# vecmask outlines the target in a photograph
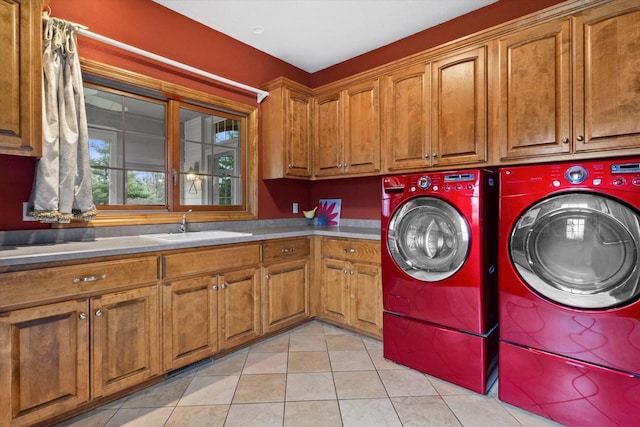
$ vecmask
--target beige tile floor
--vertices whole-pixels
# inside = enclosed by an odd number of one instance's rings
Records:
[[[210,427],[221,426],[350,427],[403,426],[436,427],[453,426],[476,427],[516,427],[559,426],[554,423],[499,401],[496,384],[487,396],[479,395],[438,379],[390,362],[382,358],[382,342],[317,321],[313,321],[225,357],[183,371],[160,384],[68,421],[63,426],[141,426],[150,427],[205,426]]]

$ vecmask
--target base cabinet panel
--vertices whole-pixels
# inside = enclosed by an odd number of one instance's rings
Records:
[[[220,284],[218,293],[220,338],[220,350],[236,347],[258,337],[261,333],[260,323],[259,278],[259,267],[253,267],[231,272],[227,272],[219,277]]]
[[[115,293],[92,299],[90,305],[91,312],[92,378],[92,398],[103,396],[128,388],[160,374],[158,298],[158,286],[153,286]]]
[[[13,311],[5,315],[0,315],[0,340],[3,344],[0,348],[0,426],[27,426],[51,417],[59,413],[72,409],[89,400],[89,336],[88,303],[86,299],[79,301],[72,301]]]
[[[264,322],[263,327],[265,333],[272,332],[303,320],[309,316],[309,299],[308,295],[309,281],[309,259],[302,259],[265,266],[264,271],[264,286],[263,290],[264,300],[263,310]]]
[[[321,243],[321,263],[320,270],[321,304],[320,317],[358,330],[382,338],[382,291],[380,249],[379,242],[361,240],[324,238]]]
[[[217,284],[212,283],[211,277],[207,275],[198,277],[178,280],[165,284],[163,288],[163,332],[164,354],[164,370],[169,371],[205,358],[215,353],[218,347],[218,323]]]

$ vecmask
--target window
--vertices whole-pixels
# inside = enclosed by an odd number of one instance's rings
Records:
[[[140,76],[87,61],[82,61],[85,84],[84,91],[89,134],[90,160],[94,193],[94,201],[100,212],[95,225],[103,222],[109,225],[175,222],[176,214],[191,209],[195,212],[189,218],[204,221],[239,219],[252,219],[256,218],[257,156],[255,144],[257,140],[257,112],[256,108],[190,89]]]

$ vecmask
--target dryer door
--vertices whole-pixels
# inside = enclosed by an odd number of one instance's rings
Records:
[[[636,299],[640,294],[640,268],[638,264],[640,251],[640,214],[629,207],[614,199],[593,193],[567,193],[547,198],[528,209],[518,220],[510,238],[510,253],[513,264],[525,282],[538,293],[557,303],[576,308],[599,309],[623,305]]]
[[[432,282],[445,279],[453,275],[461,268],[468,256],[470,245],[470,230],[465,218],[450,204],[434,197],[418,197],[407,202],[398,209],[391,219],[388,230],[387,243],[389,251],[396,264],[411,276],[422,281]]]

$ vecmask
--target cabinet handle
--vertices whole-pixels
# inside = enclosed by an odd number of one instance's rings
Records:
[[[103,313],[99,308],[97,311],[96,309],[95,316],[97,317],[101,317]]]
[[[584,139],[585,138],[581,135],[580,135],[576,137],[577,141],[582,142]]]
[[[218,290],[218,286],[217,285],[213,285],[212,288],[212,290],[216,291]]]
[[[357,250],[353,248],[345,248],[344,250],[346,253],[353,254],[357,252]]]
[[[280,252],[285,253],[293,253],[295,250],[295,248],[284,248],[280,250],[282,251]]]
[[[354,275],[354,271],[350,271],[349,273],[350,275]]]
[[[564,144],[568,144],[569,142],[569,138],[565,137],[562,139],[562,143]]]
[[[271,275],[270,274],[266,274],[265,277],[265,279],[269,280],[271,277]]]
[[[340,163],[338,164],[337,165],[338,168],[342,168],[343,165]]]
[[[288,167],[290,170],[292,168],[292,164],[288,164],[287,168]]]
[[[349,271],[346,269],[344,269],[342,270],[343,274],[348,274]]]
[[[223,289],[226,289],[227,288],[227,284],[224,283],[219,286]]]
[[[428,159],[430,156],[427,152],[424,156],[424,158]]]
[[[103,275],[95,276],[86,276],[82,278],[76,278],[72,279],[73,283],[86,282],[91,282],[103,279],[106,279],[106,274],[101,274]]]
[[[434,152],[433,154],[432,152],[432,157],[435,158],[439,157],[438,156],[438,154]]]
[[[79,319],[84,320],[88,317],[87,316],[86,313],[83,312],[79,314]]]

